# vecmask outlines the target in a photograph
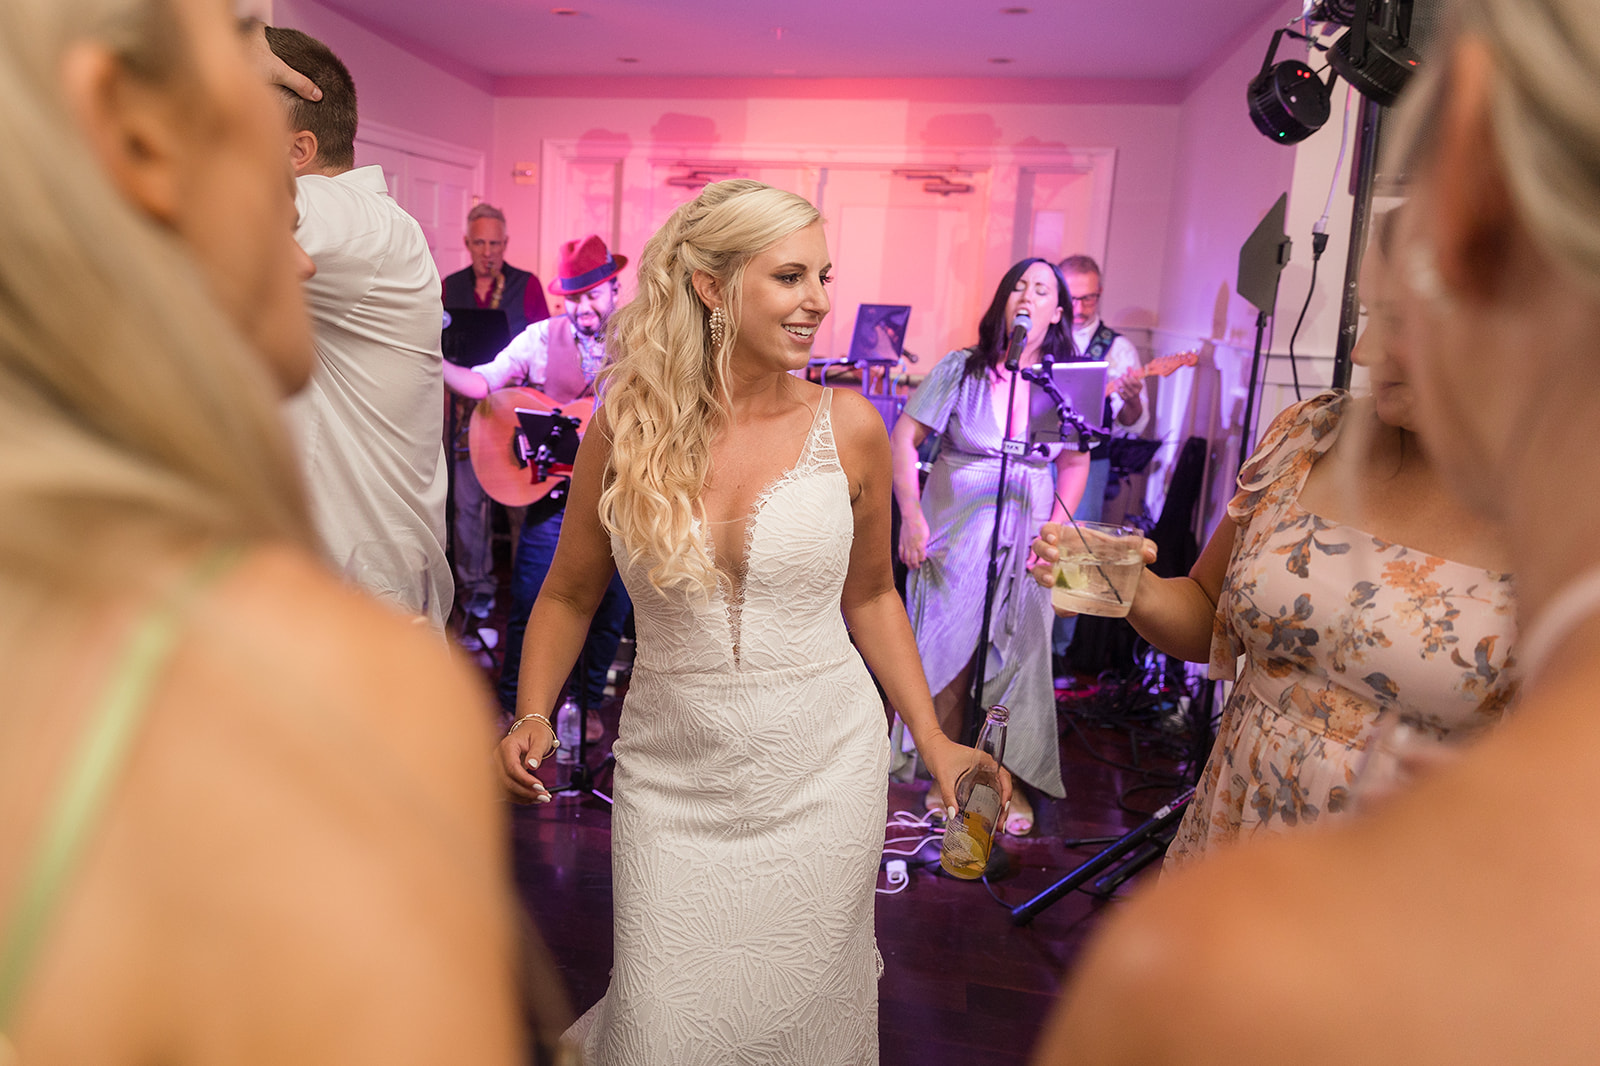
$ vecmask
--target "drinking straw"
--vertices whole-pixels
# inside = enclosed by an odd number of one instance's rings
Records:
[[[1062,506],[1072,527],[1076,532],[1085,550],[1095,561],[1095,568],[1100,574],[1115,597],[1118,605],[1122,604],[1123,600],[1118,591],[1104,570],[1099,558],[1089,545],[1078,523],[1072,513],[1072,509],[1060,498],[1058,491],[1055,495],[1056,501]]]

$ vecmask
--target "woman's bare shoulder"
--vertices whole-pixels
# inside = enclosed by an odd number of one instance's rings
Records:
[[[150,704],[94,856],[74,890],[82,905],[59,927],[45,969],[80,986],[72,1010],[89,994],[112,999],[137,993],[148,1000],[142,1034],[172,1042],[182,1033],[199,1061],[272,1061],[271,1046],[301,1062],[437,1062],[470,1045],[475,1061],[512,1062],[517,1029],[509,980],[514,927],[505,870],[503,813],[490,775],[488,713],[481,688],[435,634],[363,599],[302,552],[274,547],[255,550],[197,600]],[[312,1008],[359,989],[333,1016]],[[48,1011],[39,1020],[45,1032],[70,1023]]]
[[[440,634],[348,587],[314,559],[285,548],[267,548],[254,552],[233,576],[220,587],[201,629],[209,636],[197,646],[205,655],[222,657],[258,674],[239,676],[259,692],[294,701],[308,693],[359,728],[380,728],[428,746],[414,754],[429,761],[452,754],[464,745],[479,753],[488,742],[494,718],[483,682]]]
[[[836,437],[841,445],[869,448],[876,447],[880,442],[886,449],[888,436],[883,416],[870,400],[856,391],[842,388],[833,388],[830,412],[834,423]]]

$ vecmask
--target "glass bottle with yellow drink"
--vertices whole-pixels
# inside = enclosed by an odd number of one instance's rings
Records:
[[[988,863],[1001,805],[1000,763],[1003,758],[1009,712],[1004,706],[996,705],[989,710],[975,747],[993,758],[993,765],[974,767],[963,773],[956,785],[958,812],[945,829],[940,862],[944,871],[957,878],[976,879],[982,875]]]

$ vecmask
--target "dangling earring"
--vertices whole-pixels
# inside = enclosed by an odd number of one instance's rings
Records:
[[[710,312],[709,323],[713,353],[720,351],[724,341],[726,328],[726,315],[721,307],[716,307]]]

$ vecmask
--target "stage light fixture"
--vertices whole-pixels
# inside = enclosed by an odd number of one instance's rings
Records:
[[[1352,25],[1357,13],[1358,0],[1320,0],[1310,7],[1306,14],[1306,19],[1311,22],[1335,24],[1348,27]]]
[[[1330,116],[1332,78],[1325,84],[1307,64],[1296,59],[1273,63],[1277,48],[1286,30],[1280,29],[1274,34],[1261,70],[1246,89],[1250,117],[1258,130],[1276,142],[1286,144],[1298,143],[1320,129]]]
[[[1364,95],[1380,106],[1388,107],[1393,105],[1419,65],[1420,57],[1408,44],[1411,7],[1410,0],[1358,0],[1357,11],[1350,28],[1335,43],[1328,53],[1330,67]]]

